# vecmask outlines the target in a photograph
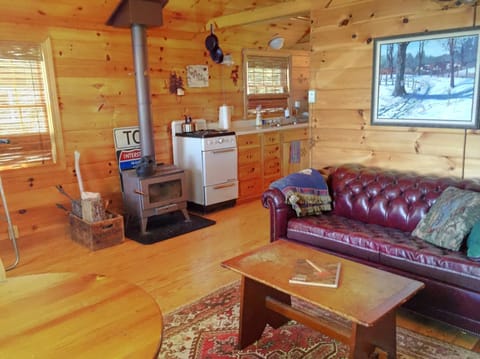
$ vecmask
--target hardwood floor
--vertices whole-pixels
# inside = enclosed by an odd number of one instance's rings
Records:
[[[20,262],[17,268],[7,272],[7,277],[46,272],[66,272],[95,273],[103,274],[132,282],[140,286],[154,297],[164,314],[205,295],[222,286],[239,279],[238,275],[220,266],[221,261],[254,248],[268,243],[269,219],[267,210],[263,208],[259,200],[209,214],[205,216],[218,222],[215,225],[161,242],[151,245],[143,245],[127,239],[122,244],[93,252],[74,242],[70,239],[67,215],[64,227],[41,238],[34,236],[19,238]],[[402,311],[396,320],[404,327],[466,348],[480,353],[480,338],[441,323],[417,316],[407,311]],[[0,254],[6,267],[13,261],[13,252],[8,241],[0,241]]]

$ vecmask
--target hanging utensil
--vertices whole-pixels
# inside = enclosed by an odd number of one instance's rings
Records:
[[[209,52],[212,59],[215,63],[219,64],[223,62],[224,56],[223,51],[218,47]]]
[[[210,28],[211,34],[206,37],[205,41],[205,45],[208,50],[211,51],[218,47],[218,39],[215,34],[214,36],[213,30],[213,26],[211,23]]]

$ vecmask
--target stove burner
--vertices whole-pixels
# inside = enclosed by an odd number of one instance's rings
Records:
[[[231,135],[235,135],[234,131],[227,130],[213,129],[205,129],[203,130],[199,130],[191,132],[176,133],[176,136],[186,137],[203,138],[215,137]]]

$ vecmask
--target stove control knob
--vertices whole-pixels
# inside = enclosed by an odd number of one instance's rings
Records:
[[[224,140],[223,138],[219,138],[218,141],[219,144],[221,144],[225,141]]]

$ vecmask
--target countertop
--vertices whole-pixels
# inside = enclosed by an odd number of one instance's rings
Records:
[[[297,124],[292,124],[277,126],[266,125],[257,127],[255,124],[255,120],[237,120],[231,122],[231,127],[230,129],[234,131],[237,135],[241,135],[266,132],[277,131],[289,130],[303,128],[308,128],[308,121],[303,120],[300,122],[295,123]]]

